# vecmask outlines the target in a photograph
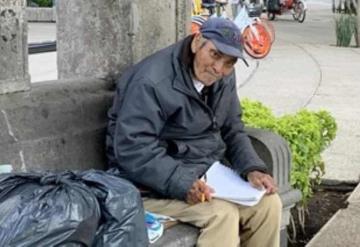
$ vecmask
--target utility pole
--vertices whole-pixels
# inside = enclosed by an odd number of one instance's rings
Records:
[[[356,23],[355,36],[356,46],[359,47],[360,47],[360,4],[359,0],[357,0],[356,3]]]

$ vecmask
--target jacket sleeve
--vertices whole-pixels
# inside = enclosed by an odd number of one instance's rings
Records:
[[[114,142],[114,152],[119,165],[124,169],[130,180],[148,187],[165,196],[182,200],[185,200],[188,191],[199,175],[196,170],[189,167],[182,166],[180,162],[167,155],[166,148],[160,144],[160,134],[165,124],[167,117],[161,106],[161,101],[156,92],[155,84],[141,81],[137,81],[128,87],[120,108],[116,122]]]
[[[248,173],[252,171],[256,170],[268,173],[268,169],[264,163],[259,157],[255,151],[247,134],[244,130],[244,125],[241,119],[242,115],[242,111],[240,103],[237,94],[236,89],[235,76],[233,76],[230,87],[229,104],[228,112],[224,124],[221,128],[222,136],[226,144],[227,148],[226,153],[226,157],[231,164],[233,169],[237,171],[242,177],[246,179]]]

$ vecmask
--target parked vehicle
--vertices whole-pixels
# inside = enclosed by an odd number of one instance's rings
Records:
[[[242,1],[240,2],[238,14],[233,21],[241,30],[244,41],[244,50],[252,57],[258,59],[263,58],[270,52],[272,41],[273,43],[275,37],[274,28],[264,20],[259,18],[262,11],[261,5],[247,4]],[[228,2],[224,0],[193,0],[193,11],[191,31],[194,33],[198,31],[204,21],[208,18],[215,17],[228,18],[225,10],[225,6]]]
[[[276,15],[282,15],[282,14],[290,12],[292,15],[294,19],[300,23],[304,22],[306,15],[307,6],[305,1],[303,0],[268,0],[267,3],[267,7],[268,19],[270,20],[274,20]]]

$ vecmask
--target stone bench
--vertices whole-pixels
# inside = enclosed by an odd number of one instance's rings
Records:
[[[68,169],[75,170],[83,170],[92,168],[99,169],[105,169],[105,159],[104,142],[106,127],[106,116],[107,110],[111,105],[115,87],[113,83],[108,81],[90,78],[91,79],[67,80],[60,80],[33,84],[31,91],[4,95],[0,95],[0,164],[12,164],[16,171],[47,170],[59,171]],[[279,191],[283,204],[283,213],[281,239],[283,247],[287,245],[286,232],[286,227],[289,222],[289,211],[300,198],[300,192],[291,188],[289,183],[291,158],[288,146],[282,138],[270,132],[251,128],[247,129],[256,150],[260,156],[270,167],[279,186]],[[182,224],[178,224],[166,230],[165,235],[151,246],[194,246],[199,231],[194,227]]]

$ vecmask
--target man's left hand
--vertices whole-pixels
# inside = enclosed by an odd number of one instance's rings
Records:
[[[247,178],[250,184],[254,187],[260,189],[265,189],[267,194],[272,194],[276,192],[277,192],[277,187],[273,178],[268,174],[258,171],[253,171],[248,173]]]

